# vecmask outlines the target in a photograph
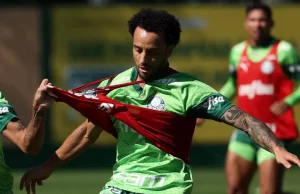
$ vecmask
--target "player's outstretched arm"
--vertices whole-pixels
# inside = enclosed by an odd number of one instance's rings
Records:
[[[231,100],[235,97],[236,91],[236,83],[235,76],[232,74],[231,74],[228,79],[227,81],[220,90],[220,94],[221,94],[226,97],[226,98]],[[197,118],[196,122],[196,126],[200,126],[204,124],[205,120],[206,119],[198,118]]]
[[[67,138],[62,145],[50,158],[50,159],[45,162],[39,166],[32,168],[25,172],[21,180],[20,185],[21,191],[25,185],[26,190],[28,194],[31,192],[35,194],[35,188],[36,184],[41,185],[43,180],[47,179],[52,173],[55,169],[64,163],[74,158],[85,150],[93,144],[99,137],[102,130],[101,128],[97,127],[90,121],[86,120],[86,121],[72,132]]]
[[[14,143],[24,152],[30,154],[34,154],[38,153],[42,146],[45,134],[44,122],[46,110],[50,105],[52,101],[53,101],[51,97],[46,94],[47,87],[45,86],[49,83],[47,79],[44,79],[37,90],[34,98],[32,116],[31,120],[28,126],[25,126],[21,120],[17,118],[14,118],[8,123],[2,133],[10,140]]]
[[[225,112],[221,118],[221,121],[237,128],[247,133],[251,139],[255,141],[258,145],[267,150],[275,154],[277,162],[283,164],[287,168],[291,168],[291,163],[296,163],[300,168],[300,162],[298,158],[294,155],[286,151],[284,147],[281,146],[278,140],[273,133],[269,127],[259,120],[251,116],[243,111],[239,109],[235,106],[233,106]]]

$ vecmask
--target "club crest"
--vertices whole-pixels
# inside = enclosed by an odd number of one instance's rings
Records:
[[[155,110],[159,110],[162,111],[166,110],[166,104],[162,98],[158,96],[153,96],[155,97],[151,98],[147,104],[147,108]]]

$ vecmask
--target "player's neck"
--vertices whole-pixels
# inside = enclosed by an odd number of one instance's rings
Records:
[[[165,67],[158,72],[159,73],[154,76],[149,80],[144,80],[138,75],[136,80],[138,81],[142,81],[146,82],[156,80],[166,76],[167,74],[168,76],[169,68],[169,62]],[[144,87],[145,83],[140,83],[139,85],[142,87]]]
[[[272,42],[274,38],[272,36],[268,36],[261,39],[257,40],[250,39],[249,42],[252,47],[260,47],[267,46]]]

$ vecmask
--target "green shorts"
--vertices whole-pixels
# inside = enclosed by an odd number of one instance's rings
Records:
[[[98,194],[139,194],[137,193],[136,193],[128,191],[123,190],[115,187],[109,186],[105,186],[101,192]]]
[[[257,162],[255,163],[259,165],[265,161],[270,159],[274,159],[276,158],[274,154],[260,147],[245,133],[239,130],[235,130],[231,137],[230,144],[229,142],[228,150],[229,150],[234,153],[248,161],[253,162]],[[280,141],[281,145],[285,147],[287,147],[291,141]]]

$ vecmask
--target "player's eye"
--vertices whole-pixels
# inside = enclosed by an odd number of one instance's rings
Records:
[[[141,53],[144,51],[140,48],[136,47],[134,47],[134,51],[140,54]]]
[[[146,53],[152,56],[153,55],[154,55],[158,54],[158,50],[150,50]]]
[[[140,53],[138,54],[142,53],[142,49],[136,49],[136,52]]]

